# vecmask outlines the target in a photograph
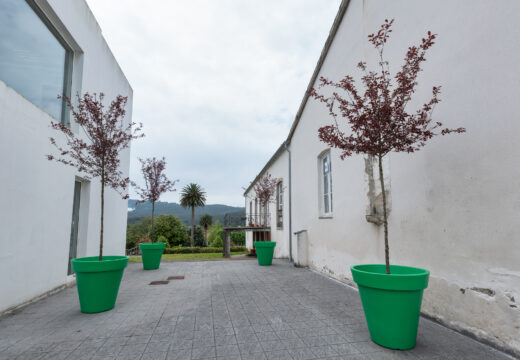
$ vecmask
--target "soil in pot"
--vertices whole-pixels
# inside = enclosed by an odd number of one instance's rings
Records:
[[[124,269],[127,265],[129,257],[125,256],[104,256],[102,262],[97,255],[93,257],[87,257],[72,259],[72,267],[76,275],[77,286],[80,304],[81,312],[86,313],[96,313],[106,311],[112,309],[115,305]]]
[[[360,295],[363,306],[368,327],[372,341],[382,346],[393,349],[405,350],[415,348],[423,291],[428,286],[429,271],[418,268],[394,265],[390,266],[390,274],[386,274],[386,265],[373,264],[375,265],[359,265],[351,267],[354,280],[358,285]]]
[[[153,270],[159,268],[163,252],[166,245],[165,243],[140,243],[139,246],[142,254],[142,258],[143,268],[146,270]]]

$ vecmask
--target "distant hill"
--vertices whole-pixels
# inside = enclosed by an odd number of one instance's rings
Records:
[[[236,224],[241,216],[245,216],[245,208],[216,204],[213,204],[195,208],[195,223],[199,224],[199,217],[204,214],[212,215],[214,223],[217,220],[223,224],[226,215],[235,221],[232,222]],[[191,224],[191,208],[184,208],[177,203],[161,202],[155,202],[155,216],[162,214],[171,214],[178,217],[181,221],[187,225]],[[134,199],[130,199],[128,202],[128,224],[136,223],[145,217],[151,216],[152,205],[149,202],[139,203]]]

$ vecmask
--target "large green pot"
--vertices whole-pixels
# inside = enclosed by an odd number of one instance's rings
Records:
[[[272,261],[274,252],[274,249],[276,245],[276,242],[270,241],[260,241],[258,242],[254,242],[254,246],[256,250],[258,262],[259,265],[263,266],[267,266],[272,265]]]
[[[405,350],[415,348],[423,291],[428,286],[429,271],[418,268],[394,265],[390,265],[390,274],[386,274],[386,265],[358,265],[351,267],[354,280],[358,285],[360,295],[363,306],[368,327],[372,341],[382,346],[393,349]]]
[[[72,267],[76,275],[77,286],[80,304],[81,312],[86,313],[96,313],[106,311],[112,309],[115,305],[121,280],[123,275],[124,269],[127,265],[129,257],[125,256],[103,256],[103,260],[99,262],[99,256],[87,257],[71,259]]]
[[[142,258],[143,268],[146,270],[153,270],[159,268],[163,252],[166,245],[165,243],[140,243],[139,246],[142,254]]]

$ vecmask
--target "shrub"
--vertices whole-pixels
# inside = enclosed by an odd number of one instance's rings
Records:
[[[153,241],[149,238],[141,238],[141,239],[137,241],[135,246],[138,247],[140,243],[150,243]]]
[[[222,248],[216,247],[177,247],[173,248],[164,248],[164,254],[180,254],[201,253],[222,253]],[[246,247],[242,246],[237,246],[229,248],[231,252],[240,252],[247,251]]]
[[[158,235],[157,242],[162,243],[168,244],[168,240],[165,236],[161,235],[159,237]]]
[[[151,233],[151,217],[147,217],[142,219],[138,222],[134,224],[128,224],[127,229],[127,249],[134,248],[139,240],[143,238],[149,238]]]
[[[188,244],[190,240],[189,236],[187,232],[187,227],[182,223],[178,217],[171,215],[167,214],[163,214],[158,216],[155,220],[155,233],[157,237],[163,236],[167,239],[167,243],[171,246],[175,246]]]
[[[243,232],[231,232],[231,242],[236,245],[239,246],[245,246],[245,232],[241,231]]]
[[[216,221],[214,224],[209,227],[209,229],[208,242],[210,247],[218,247],[222,248],[223,244],[223,225],[219,223],[221,222]]]
[[[204,246],[204,234],[203,229],[202,227],[198,225],[194,227],[194,246],[198,247],[203,246]],[[191,237],[191,228],[187,227],[186,229],[188,237]],[[184,245],[188,246],[190,245],[189,240],[188,238],[188,243]]]

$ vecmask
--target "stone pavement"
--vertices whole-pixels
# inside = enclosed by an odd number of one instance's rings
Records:
[[[393,351],[375,345],[369,339],[358,294],[356,291],[308,270],[293,267],[286,260],[276,260],[272,267],[260,267],[253,261],[172,262],[162,264],[160,270],[144,271],[140,264],[129,264],[122,283],[116,307],[110,311],[98,314],[82,314],[79,310],[76,287],[69,288],[11,314],[0,317],[0,359],[175,359],[179,360],[198,359],[336,359],[511,359],[502,353],[425,319],[421,319],[417,347],[409,352]],[[147,285],[153,280],[163,280],[174,275],[185,275],[185,280],[172,280],[168,285]]]

